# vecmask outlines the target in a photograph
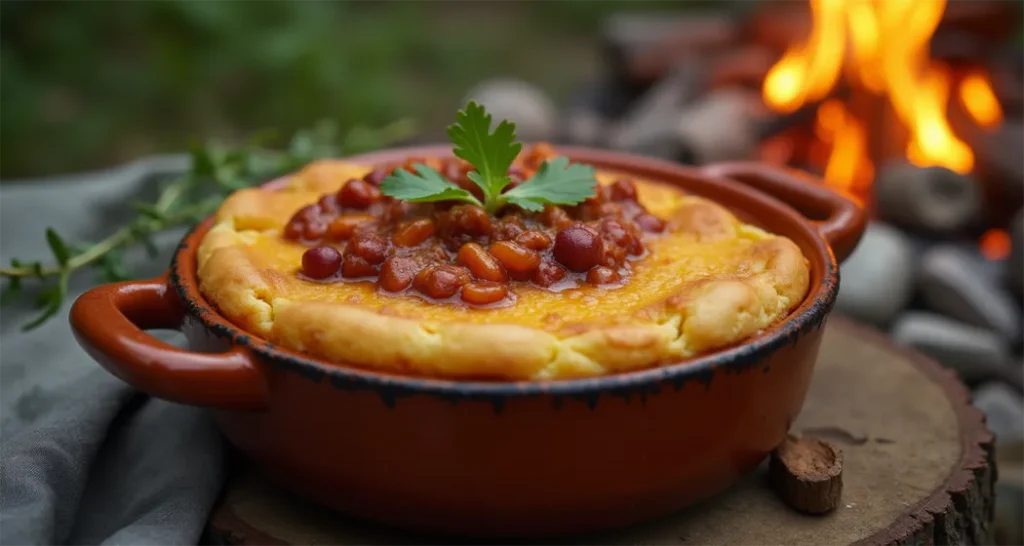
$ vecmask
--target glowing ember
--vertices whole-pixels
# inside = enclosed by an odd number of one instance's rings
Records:
[[[841,73],[852,94],[850,105],[855,103],[857,93],[881,97],[888,101],[909,134],[905,153],[909,161],[920,166],[941,166],[960,173],[970,172],[975,164],[972,150],[953,133],[946,116],[951,84],[949,70],[929,58],[929,43],[940,21],[946,5],[945,0],[810,0],[812,26],[810,35],[804,42],[793,45],[767,74],[763,87],[764,100],[773,109],[785,113],[794,111],[806,104],[826,99],[838,85]],[[869,151],[868,134],[864,119],[838,101],[828,100],[818,108],[816,131],[817,137],[832,148],[824,174],[828,184],[844,189],[859,189],[869,184],[875,170]],[[987,78],[981,74],[972,74],[960,83],[957,94],[972,118],[983,127],[998,126],[1002,115]]]
[[[998,229],[990,229],[983,234],[979,242],[980,250],[985,257],[990,260],[1001,260],[1006,258],[1010,255],[1012,241],[1010,235],[1006,230]]]

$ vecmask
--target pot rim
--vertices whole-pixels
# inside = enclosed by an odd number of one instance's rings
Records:
[[[838,263],[830,247],[809,221],[793,208],[768,194],[729,179],[713,177],[696,169],[658,159],[593,148],[558,146],[558,150],[568,156],[602,168],[631,174],[661,183],[670,183],[674,179],[691,179],[708,191],[729,196],[735,203],[719,203],[734,211],[749,214],[754,222],[767,219],[787,225],[790,237],[799,232],[802,236],[796,242],[811,265],[811,285],[802,302],[783,319],[739,344],[692,358],[639,370],[586,378],[559,379],[547,381],[499,381],[459,380],[394,374],[320,359],[276,345],[236,326],[211,305],[199,290],[195,255],[200,241],[213,224],[212,216],[191,229],[180,242],[170,264],[168,281],[177,293],[189,316],[219,337],[230,339],[231,346],[242,346],[272,365],[296,372],[318,382],[327,377],[337,387],[374,390],[382,394],[390,405],[395,397],[416,394],[431,394],[456,400],[504,398],[543,395],[588,397],[611,393],[657,392],[662,384],[671,383],[678,389],[691,380],[708,385],[716,371],[738,372],[757,365],[768,355],[785,346],[798,343],[803,334],[821,327],[835,302],[839,283]],[[397,158],[415,156],[451,156],[451,147],[438,145],[391,148],[337,159],[370,163],[393,161]],[[266,183],[263,187],[281,185],[290,175]]]

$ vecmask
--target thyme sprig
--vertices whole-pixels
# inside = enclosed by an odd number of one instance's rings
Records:
[[[0,267],[0,275],[6,282],[0,294],[0,306],[26,297],[25,283],[36,284],[34,306],[42,311],[22,329],[34,329],[56,315],[67,301],[69,281],[75,273],[89,269],[95,269],[97,282],[115,282],[133,278],[124,261],[124,251],[138,244],[144,245],[150,256],[157,256],[158,250],[152,238],[160,232],[197,223],[213,213],[226,196],[236,190],[255,185],[296,170],[314,160],[378,148],[411,136],[416,128],[410,120],[402,120],[378,129],[354,128],[339,140],[337,128],[332,122],[321,123],[311,129],[297,132],[283,151],[264,146],[268,135],[258,135],[242,146],[228,147],[216,144],[190,146],[190,168],[163,187],[155,201],[130,203],[137,215],[100,241],[70,243],[53,228],[46,228],[45,239],[52,255],[51,262],[12,259],[9,267]]]

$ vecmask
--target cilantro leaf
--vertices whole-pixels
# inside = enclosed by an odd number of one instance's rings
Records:
[[[492,116],[486,113],[484,107],[471,100],[464,110],[456,113],[456,123],[448,127],[447,132],[451,141],[454,145],[453,154],[473,165],[475,171],[468,174],[469,179],[479,186],[483,192],[489,213],[495,212],[500,192],[512,182],[506,173],[521,150],[522,144],[515,141],[515,125],[507,120],[500,122],[493,132],[490,131]]]
[[[383,194],[412,203],[420,203],[455,200],[468,202],[479,206],[483,206],[472,194],[449,181],[435,170],[418,162],[414,167],[418,174],[411,173],[404,169],[397,169],[389,176],[383,180],[380,187]]]
[[[595,195],[596,178],[593,168],[578,164],[570,164],[568,158],[560,157],[542,164],[532,178],[502,194],[512,181],[507,172],[522,149],[522,144],[515,141],[515,125],[507,120],[502,121],[491,131],[492,116],[478,103],[470,101],[464,110],[457,112],[456,122],[447,129],[455,156],[471,164],[474,169],[465,176],[482,190],[484,199],[482,203],[469,192],[452,183],[435,170],[422,164],[415,164],[416,174],[400,168],[385,179],[380,187],[382,192],[391,197],[414,203],[454,200],[467,202],[485,209],[489,214],[494,215],[501,207],[511,204],[529,211],[541,211],[546,204],[573,205]]]
[[[544,162],[532,178],[501,195],[503,202],[514,204],[525,210],[532,211],[542,211],[544,204],[554,204],[573,205],[595,195],[596,178],[594,168],[579,164],[569,164],[569,160],[563,156]]]

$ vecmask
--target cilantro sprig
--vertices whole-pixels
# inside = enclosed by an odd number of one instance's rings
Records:
[[[398,169],[381,183],[382,193],[397,199],[418,203],[445,201],[462,201],[480,206],[492,215],[506,205],[514,205],[528,211],[541,211],[545,204],[574,205],[594,195],[596,182],[594,170],[590,167],[578,164],[570,164],[568,158],[560,157],[543,163],[532,177],[515,187],[505,191],[512,181],[508,174],[509,169],[522,149],[522,144],[515,140],[515,124],[503,119],[491,132],[492,118],[482,106],[470,101],[465,109],[457,113],[455,123],[448,127],[448,135],[454,146],[453,154],[469,163],[475,169],[468,173],[468,178],[481,189],[484,198],[482,203],[471,193],[461,188],[430,167],[420,163],[414,164],[415,174],[403,169]]]

